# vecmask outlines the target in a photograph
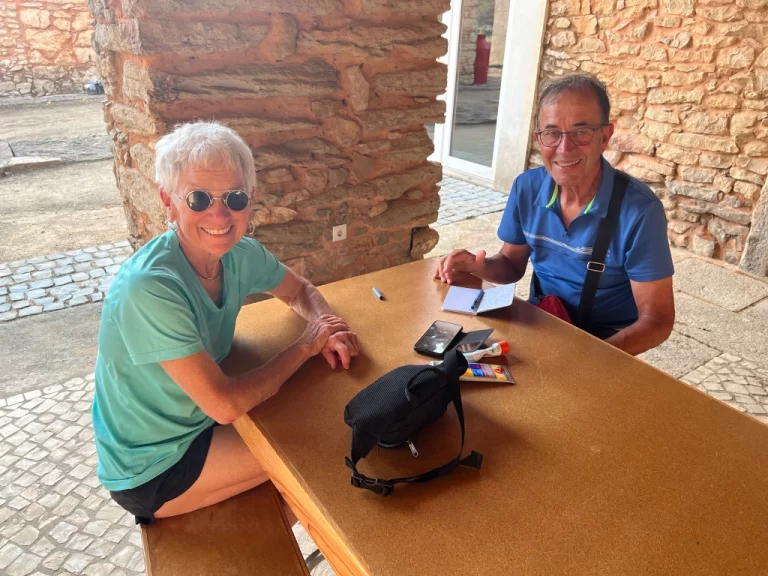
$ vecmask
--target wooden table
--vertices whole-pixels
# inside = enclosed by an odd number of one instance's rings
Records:
[[[768,574],[768,427],[645,364],[520,301],[505,310],[479,318],[440,312],[446,286],[431,279],[432,261],[422,261],[325,286],[320,291],[360,336],[364,352],[348,371],[332,371],[320,356],[310,361],[274,397],[234,424],[338,574],[402,575],[602,575],[657,574],[662,575]],[[483,469],[460,468],[449,476],[420,485],[400,486],[387,498],[353,487],[343,458],[349,454],[351,433],[343,419],[344,406],[358,391],[395,366],[426,361],[411,348],[435,318],[461,323],[467,330],[493,326],[495,340],[507,339],[512,347],[507,361],[517,385],[462,384],[467,426],[466,449],[484,453]],[[279,301],[269,301],[243,308],[238,321],[235,344],[226,369],[237,371],[260,365],[299,335],[304,323]],[[359,464],[362,474],[384,477],[411,475],[447,461],[458,451],[459,429],[453,409],[418,439],[419,459],[407,450],[375,450]],[[387,299],[378,302],[370,287],[377,286]]]

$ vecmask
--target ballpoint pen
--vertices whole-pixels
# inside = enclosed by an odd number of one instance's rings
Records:
[[[484,294],[484,290],[481,289],[471,306],[470,309],[472,311],[476,311],[477,307],[480,303],[482,299]]]

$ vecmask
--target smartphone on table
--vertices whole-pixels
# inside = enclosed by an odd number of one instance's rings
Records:
[[[433,323],[421,337],[414,346],[414,350],[419,353],[435,357],[442,357],[450,347],[462,331],[462,326],[455,324],[438,320]]]

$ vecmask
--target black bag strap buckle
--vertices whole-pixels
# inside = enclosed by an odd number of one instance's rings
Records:
[[[351,479],[351,484],[358,488],[364,488],[382,496],[388,496],[393,492],[394,488],[393,484],[386,480],[379,478],[370,478],[358,473],[353,473]]]
[[[394,482],[378,478],[370,478],[358,472],[354,463],[346,456],[345,461],[346,466],[352,469],[351,483],[354,487],[366,489],[383,496],[389,496],[394,490]]]
[[[606,268],[605,264],[601,262],[589,261],[587,264],[587,270],[593,272],[599,273],[603,273]]]

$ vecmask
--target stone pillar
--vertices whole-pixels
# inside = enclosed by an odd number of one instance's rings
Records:
[[[107,95],[104,116],[115,145],[115,172],[124,203],[133,244],[141,244],[164,230],[164,215],[153,179],[154,142],[177,122],[214,118],[236,129],[253,149],[259,186],[253,216],[254,236],[285,263],[319,284],[419,259],[437,243],[438,234],[427,226],[437,220],[441,167],[425,160],[434,149],[423,124],[444,121],[444,103],[435,98],[446,88],[446,68],[435,60],[448,50],[438,16],[449,8],[449,0],[130,0],[88,0],[96,20],[95,43]],[[332,242],[332,226],[347,224],[347,240]]]
[[[508,22],[509,18],[509,8],[510,0],[496,0],[494,7],[493,29],[490,58],[490,66],[502,66],[503,64]]]

